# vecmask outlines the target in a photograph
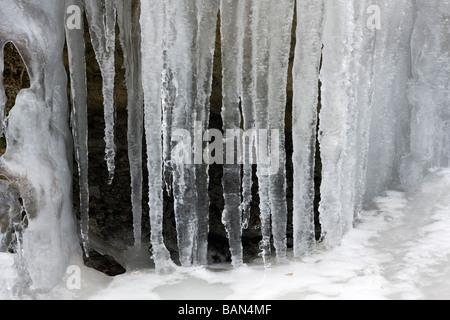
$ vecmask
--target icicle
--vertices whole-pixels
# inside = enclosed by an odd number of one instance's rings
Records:
[[[164,139],[169,138],[171,143],[170,148],[171,154],[172,184],[174,199],[174,205],[180,261],[183,266],[189,266],[193,264],[194,242],[194,237],[197,224],[195,213],[196,204],[195,183],[195,173],[192,161],[192,152],[191,148],[193,119],[193,76],[194,65],[196,30],[196,14],[193,2],[168,0],[165,7],[165,36],[164,40],[165,60],[164,71],[165,75],[174,75],[165,85],[170,85],[166,89],[169,105],[164,105],[165,110],[171,111],[170,117],[172,121],[171,136]],[[176,160],[178,155],[176,151],[180,146],[183,151],[181,162]],[[181,146],[186,146],[185,150]]]
[[[210,106],[210,100],[212,89],[212,85],[214,54],[216,35],[216,29],[210,26],[217,26],[217,20],[219,5],[219,0],[201,0],[199,4],[199,20],[197,36],[197,44],[198,50],[196,67],[197,81],[195,110],[196,118],[201,124],[201,130],[200,137],[209,128]],[[209,194],[209,165],[203,161],[203,156],[193,162],[196,164],[195,168],[197,200],[197,218],[198,222],[196,246],[196,253],[194,253],[194,260],[201,265],[207,265],[207,257],[209,226],[209,209],[210,203]],[[203,148],[198,148],[200,144],[194,143],[194,155],[203,155]]]
[[[286,152],[284,148],[285,136],[285,122],[286,89],[290,42],[294,2],[288,0],[279,2],[261,1],[254,3],[253,12],[253,38],[254,90],[253,97],[257,136],[257,157],[259,186],[262,239],[260,246],[266,267],[270,267],[271,250],[270,245],[270,239],[273,235],[278,260],[284,260],[286,256],[286,233],[287,215],[285,166],[286,162]],[[270,159],[265,159],[266,155],[270,155]]]
[[[353,82],[355,85],[356,99],[358,114],[355,152],[356,156],[355,173],[355,187],[354,220],[358,219],[364,204],[364,196],[366,189],[366,182],[369,142],[369,138],[371,118],[371,109],[373,89],[373,77],[375,65],[374,63],[376,38],[377,30],[368,28],[363,22],[367,17],[367,11],[373,3],[369,0],[360,1],[355,3],[356,7],[356,30],[355,34],[356,38],[355,42],[360,44],[356,49],[356,53],[353,59],[353,64],[359,64],[360,68],[359,73]]]
[[[161,98],[161,93],[162,87],[161,76],[163,68],[163,43],[165,6],[163,0],[142,1],[140,21],[142,33],[141,45],[142,55],[142,74],[145,109],[144,108],[145,119],[144,123],[147,147],[147,164],[149,175],[149,198],[151,233],[151,242],[154,262],[158,271],[165,271],[171,266],[170,255],[164,243],[163,232],[163,209],[162,142],[161,121],[162,117]]]
[[[239,48],[242,48],[244,29],[245,31],[245,21],[241,17],[241,12],[245,9],[245,5],[243,1],[235,0],[221,0],[221,34],[223,77],[223,96],[222,111],[223,129],[226,134],[225,145],[236,145],[235,134],[228,134],[231,132],[240,132],[241,125],[240,98],[240,84],[242,81],[242,74],[241,70],[242,62],[242,54]],[[236,267],[242,265],[243,261],[243,251],[241,238],[242,234],[242,217],[240,213],[241,199],[241,169],[240,162],[237,158],[237,148],[233,150],[226,150],[231,153],[232,159],[231,163],[227,162],[223,168],[223,177],[222,181],[224,193],[225,207],[222,217],[222,221],[227,231],[232,259],[232,264]],[[227,159],[231,157],[227,152]]]
[[[209,201],[208,192],[209,179],[208,174],[208,165],[203,163],[198,155],[202,146],[202,132],[208,128],[209,110],[209,102],[211,91],[215,33],[215,29],[210,27],[216,25],[218,1],[169,1],[164,2],[163,34],[161,47],[162,51],[162,120],[161,133],[163,137],[162,150],[164,181],[169,192],[173,193],[180,261],[183,266],[189,266],[194,263],[207,264],[207,246]]]
[[[164,35],[163,44],[163,57],[164,65],[162,73],[162,81],[163,85],[162,90],[162,99],[163,113],[162,118],[163,152],[163,173],[164,183],[168,194],[173,195],[172,184],[172,171],[173,171],[171,159],[171,151],[172,145],[171,141],[172,131],[172,115],[175,96],[176,91],[174,75],[168,65],[168,59],[167,44],[169,40],[167,35]],[[167,18],[164,16],[164,24],[167,25]]]
[[[269,101],[268,107],[270,137],[271,141],[270,147],[271,159],[269,173],[271,214],[272,216],[272,229],[274,245],[276,252],[276,261],[282,261],[286,259],[287,243],[286,233],[287,231],[287,207],[286,190],[287,186],[286,177],[286,152],[285,147],[286,143],[285,130],[285,115],[287,100],[287,81],[291,43],[293,12],[294,14],[294,0],[284,0],[282,1],[272,1],[269,10],[271,19],[270,24],[270,31],[269,86]]]
[[[103,89],[105,125],[105,132],[106,152],[105,161],[106,159],[109,174],[108,183],[111,184],[114,178],[116,146],[114,140],[115,113],[114,100],[115,59],[115,37],[116,15],[115,0],[85,0],[85,5],[92,43],[96,56],[99,65],[101,70],[103,81]]]
[[[78,165],[80,196],[80,214],[81,220],[80,231],[85,255],[89,256],[89,192],[88,169],[89,164],[88,157],[88,127],[87,104],[87,89],[84,36],[83,21],[81,20],[81,29],[66,29],[66,33],[71,83],[72,113],[72,120],[73,124],[72,129],[74,140],[75,155]],[[68,4],[76,6],[81,9],[82,7],[82,0],[71,0]],[[82,13],[80,19],[82,19]]]
[[[371,58],[362,59],[366,43],[374,39],[364,34],[363,29],[367,29],[367,9],[371,6],[363,1],[355,1],[353,5],[353,14],[351,18],[354,26],[351,36],[351,59],[347,68],[348,76],[350,82],[346,90],[348,98],[348,102],[346,120],[346,143],[344,152],[345,156],[342,166],[341,198],[343,199],[342,204],[342,222],[344,234],[353,228],[354,219],[360,214],[356,211],[360,206],[358,202],[361,198],[358,194],[361,190],[357,189],[357,186],[363,188],[363,185],[356,185],[359,178],[358,174],[366,174],[363,170],[364,160],[361,156],[367,157],[367,152],[363,149],[367,142],[361,139],[367,136],[369,122],[366,120],[369,115],[367,99],[360,101],[359,94],[364,94],[367,87],[359,87],[360,82],[364,81],[360,78],[367,78],[370,74],[361,73],[366,70],[362,67],[366,63],[370,63]]]
[[[325,10],[326,14],[324,32],[323,64],[321,73],[322,87],[322,108],[320,116],[320,142],[322,161],[322,176],[320,214],[320,219],[322,227],[322,235],[324,242],[327,246],[333,246],[339,244],[345,231],[345,214],[353,216],[353,212],[343,212],[343,204],[350,199],[344,196],[344,188],[348,187],[343,180],[344,173],[343,168],[345,162],[350,160],[347,156],[349,145],[349,131],[353,124],[349,122],[349,107],[350,101],[348,93],[352,84],[349,69],[352,58],[352,37],[354,29],[354,6],[353,1],[341,0],[339,1],[325,2]]]
[[[319,85],[319,72],[322,48],[323,1],[313,0],[298,0],[297,5],[297,39],[293,72],[294,89],[293,106],[293,137],[294,201],[293,213],[294,239],[294,254],[297,259],[315,248],[314,201],[315,191],[314,180],[317,128]]]
[[[242,212],[242,229],[247,229],[249,226],[252,197],[253,175],[253,164],[255,164],[256,158],[253,151],[255,142],[255,116],[253,106],[253,97],[252,97],[254,81],[253,80],[253,70],[252,57],[253,53],[252,40],[252,23],[251,21],[253,5],[253,1],[245,1],[244,7],[239,18],[243,20],[241,25],[245,28],[242,30],[243,36],[240,53],[242,57],[239,65],[241,77],[240,90],[240,97],[242,117],[243,122],[242,126],[247,136],[243,136],[242,143],[243,150],[242,157],[242,162],[243,166],[242,175],[242,203],[240,209]]]
[[[140,15],[139,8],[132,10],[132,2],[127,0],[117,0],[118,22],[120,29],[120,39],[121,45],[124,51],[124,65],[125,69],[128,100],[128,155],[130,166],[131,186],[132,190],[133,226],[134,232],[135,246],[141,245],[142,239],[141,233],[142,227],[142,183],[143,179],[142,166],[142,149],[143,127],[144,114],[143,113],[143,98],[141,74],[140,35],[139,23],[138,19]]]
[[[254,65],[253,74],[254,88],[253,97],[255,121],[255,128],[258,133],[268,128],[268,118],[267,109],[269,105],[268,96],[269,89],[267,80],[269,76],[268,68],[269,64],[269,38],[268,29],[269,31],[268,11],[269,1],[253,2],[252,34],[253,32],[252,45],[253,49],[252,64]],[[266,267],[270,269],[271,263],[271,247],[270,243],[271,233],[270,210],[269,181],[268,175],[263,174],[263,166],[260,159],[261,139],[257,133],[257,141],[256,145],[257,153],[257,174],[259,186],[260,208],[260,215],[262,239],[260,243],[261,256]]]

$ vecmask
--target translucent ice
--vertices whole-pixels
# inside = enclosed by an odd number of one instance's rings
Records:
[[[117,7],[118,23],[120,30],[120,40],[124,53],[126,81],[128,98],[128,154],[130,166],[130,170],[132,193],[133,223],[135,246],[141,245],[142,239],[141,231],[142,225],[142,187],[143,175],[142,171],[143,137],[143,97],[141,67],[141,42],[140,25],[139,21],[140,17],[140,3],[133,9],[131,1],[117,0],[116,3]]]
[[[414,29],[411,42],[412,46],[412,54],[413,72],[408,89],[408,98],[413,107],[411,122],[411,153],[403,159],[402,172],[402,181],[407,190],[414,190],[420,183],[427,168],[449,166],[449,150],[450,96],[450,22],[450,1],[443,1],[438,3],[419,1],[420,6],[416,15]]]
[[[318,81],[322,51],[323,9],[323,1],[311,0],[300,0],[297,4],[297,28],[296,32],[297,40],[293,73],[294,89],[293,122],[293,136],[294,152],[293,156],[294,176],[294,211],[293,215],[294,235],[294,252],[296,257],[300,257],[313,249],[315,244],[314,204],[315,188],[314,181],[317,129],[319,86]]]
[[[72,110],[72,130],[73,134],[75,155],[78,165],[80,196],[80,217],[81,215],[80,231],[84,249],[86,256],[89,251],[88,245],[89,241],[89,192],[88,169],[89,163],[88,154],[88,126],[87,103],[87,83],[86,74],[85,51],[84,35],[82,10],[83,6],[81,0],[72,0],[67,2],[68,6],[75,6],[80,9],[80,29],[72,28],[67,28],[66,32],[68,53],[69,57],[69,65],[71,85]]]
[[[103,82],[104,115],[105,119],[105,132],[106,152],[105,161],[106,159],[109,175],[108,183],[112,183],[114,177],[116,146],[114,140],[115,115],[114,96],[115,62],[115,46],[116,34],[115,30],[116,24],[116,5],[115,0],[84,0],[86,10],[86,14],[89,26],[92,44],[101,70]]]
[[[165,14],[163,1],[147,1],[142,3],[140,22],[142,30],[142,47],[143,67],[142,72],[143,86],[145,102],[145,119],[144,121],[148,156],[147,167],[152,179],[149,179],[149,199],[151,230],[151,239],[153,256],[157,270],[164,270],[168,267],[170,260],[169,253],[165,246],[162,232],[163,206],[162,145],[161,120],[162,119],[161,102],[161,95],[162,85],[161,76],[163,68],[163,46],[164,22]]]

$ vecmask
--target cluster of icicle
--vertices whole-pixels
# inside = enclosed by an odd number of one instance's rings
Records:
[[[317,244],[314,217],[316,141],[320,146],[322,172],[320,212],[321,240],[326,247],[336,246],[353,226],[364,206],[386,189],[414,190],[429,168],[450,166],[450,0],[93,0],[2,0],[0,12],[0,71],[3,71],[3,46],[12,41],[23,58],[31,78],[31,88],[20,91],[13,109],[5,116],[6,99],[2,80],[0,84],[1,133],[5,135],[8,145],[6,154],[0,158],[0,251],[16,250],[23,288],[32,282],[35,288],[51,287],[64,272],[72,251],[78,245],[73,224],[70,165],[72,154],[68,104],[64,89],[67,84],[62,56],[65,35],[67,39],[73,105],[72,132],[80,180],[81,236],[85,252],[89,252],[89,202],[87,92],[84,34],[83,26],[63,29],[78,14],[86,16],[92,42],[103,77],[106,154],[110,183],[114,178],[115,162],[114,115],[115,44],[117,25],[124,56],[128,97],[128,144],[136,248],[142,243],[143,149],[147,151],[152,254],[158,271],[170,269],[172,262],[163,237],[163,189],[173,194],[180,262],[184,266],[208,264],[209,200],[209,164],[198,159],[182,164],[175,161],[179,130],[190,133],[189,142],[210,129],[209,125],[216,32],[219,17],[222,51],[223,105],[221,130],[278,130],[279,135],[256,139],[256,145],[277,146],[279,170],[267,175],[266,162],[256,155],[261,235],[261,256],[266,267],[287,258],[287,235],[288,221],[285,131],[290,50],[296,49],[292,72],[293,84],[292,134],[293,144],[293,254],[298,259],[314,250]],[[242,230],[249,226],[253,167],[251,163],[233,164],[227,162],[223,167],[224,208],[222,221],[228,235],[233,267],[243,265]],[[192,156],[200,155],[205,143],[193,143]],[[295,49],[292,40],[294,31],[296,35]],[[251,144],[245,140],[240,146]]]
[[[293,69],[293,140],[294,194],[293,221],[295,257],[302,257],[316,247],[314,220],[314,159],[319,138],[322,164],[320,219],[323,243],[329,247],[338,244],[346,232],[350,230],[365,204],[386,189],[396,187],[413,189],[428,168],[449,165],[450,108],[449,103],[450,55],[450,0],[397,0],[258,0],[147,0],[134,3],[127,0],[84,0],[85,8],[93,44],[102,70],[104,85],[107,150],[106,157],[111,178],[114,173],[114,103],[113,98],[115,25],[117,17],[125,60],[129,118],[129,152],[136,245],[141,244],[142,186],[142,134],[146,137],[149,180],[149,197],[152,250],[157,269],[166,269],[171,263],[163,238],[163,187],[173,192],[180,261],[183,266],[207,263],[208,231],[208,165],[179,165],[171,161],[174,129],[192,130],[194,123],[201,123],[203,132],[209,128],[209,114],[217,20],[220,16],[223,73],[223,129],[280,129],[280,171],[271,175],[258,173],[262,241],[260,246],[265,265],[270,266],[272,244],[279,262],[287,258],[286,230],[287,226],[285,129],[286,93],[294,9],[297,15],[295,58]],[[233,266],[243,264],[242,230],[248,226],[252,181],[252,166],[225,164],[223,176],[224,203],[223,222],[228,234]],[[74,128],[81,186],[82,234],[87,246],[88,223],[87,128],[83,67],[84,47],[80,36],[70,45],[76,47],[72,60],[74,95],[78,100]],[[378,25],[369,25],[376,8],[380,9]],[[322,85],[320,115],[318,109],[319,79]],[[320,119],[319,136],[316,129]]]

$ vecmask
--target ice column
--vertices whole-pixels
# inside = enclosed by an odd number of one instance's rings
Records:
[[[144,108],[145,118],[144,122],[147,148],[147,164],[149,175],[149,198],[151,233],[151,239],[153,258],[158,271],[163,271],[170,267],[170,258],[169,253],[165,246],[163,236],[163,201],[162,150],[162,128],[161,121],[162,117],[161,98],[162,83],[161,78],[163,67],[163,44],[165,9],[164,1],[162,0],[142,1],[140,22],[142,33],[142,79],[144,96],[145,110]]]
[[[210,106],[210,100],[212,89],[212,82],[214,57],[216,34],[216,29],[219,5],[219,0],[202,0],[198,2],[198,29],[196,43],[198,50],[196,64],[196,92],[194,108],[194,118],[197,124],[202,124],[196,129],[202,129],[201,133],[196,135],[198,142],[194,144],[194,155],[203,155],[200,140],[203,133],[209,128]],[[199,263],[201,265],[208,265],[207,257],[209,226],[209,208],[210,204],[209,193],[209,165],[198,156],[194,161],[195,167],[197,202],[197,224],[196,247],[194,251],[194,262]]]
[[[293,215],[294,235],[294,251],[295,257],[300,257],[314,249],[315,245],[314,200],[315,193],[314,178],[317,130],[319,86],[319,72],[322,49],[323,1],[313,0],[298,0],[297,5],[297,39],[293,72],[294,89],[293,108],[293,143],[294,147],[293,156],[294,180],[294,211]]]
[[[69,58],[69,63],[71,86],[72,112],[72,130],[73,134],[75,155],[78,165],[80,196],[80,232],[84,249],[86,255],[88,255],[89,233],[89,192],[88,169],[89,164],[88,157],[88,127],[87,104],[87,85],[86,74],[85,51],[82,4],[82,0],[71,0],[67,2],[67,15],[73,14],[75,19],[80,19],[80,26],[66,24],[66,35]],[[69,15],[66,20],[68,22]],[[70,10],[72,7],[74,11]]]
[[[207,167],[199,161],[197,156],[200,145],[199,138],[195,133],[206,127],[209,116],[209,106],[208,102],[211,89],[213,52],[214,53],[215,27],[218,5],[218,1],[166,1],[166,7],[165,60],[164,73],[166,77],[165,87],[166,96],[164,110],[168,110],[172,128],[171,141],[171,152],[172,186],[177,227],[180,261],[183,266],[206,262],[206,243],[208,228],[208,212],[209,204],[206,187],[208,183],[206,175]],[[201,188],[197,188],[200,184],[204,184]]]
[[[374,53],[367,53],[367,49],[372,49],[375,30],[370,34],[364,32],[369,29],[367,23],[369,15],[367,12],[371,5],[369,1],[355,1],[353,5],[353,15],[347,18],[353,23],[353,31],[349,40],[349,45],[351,46],[350,59],[347,69],[349,80],[348,86],[345,92],[348,98],[348,103],[345,127],[346,133],[345,157],[342,163],[341,197],[342,203],[342,222],[344,234],[353,228],[353,224],[355,220],[359,215],[361,208],[362,195],[365,187],[361,182],[365,179],[365,173],[364,169],[367,155],[367,142],[370,114],[369,104],[367,100],[367,91],[370,87],[370,82],[366,84],[365,80],[370,81],[371,73],[366,71],[372,67],[372,61],[371,57]]]
[[[350,72],[350,66],[352,62],[352,49],[353,41],[352,37],[355,27],[354,20],[354,1],[340,0],[325,2],[325,18],[323,39],[324,43],[323,54],[323,62],[321,74],[322,88],[322,107],[320,115],[320,130],[319,134],[322,162],[322,176],[320,214],[320,219],[322,227],[322,235],[325,244],[330,246],[338,244],[348,227],[346,223],[346,216],[354,213],[345,212],[343,206],[349,199],[346,194],[347,181],[343,181],[345,173],[344,168],[346,161],[352,160],[348,154],[352,146],[350,140],[354,124],[350,122],[351,112],[351,102],[348,93],[352,84],[352,76]]]
[[[270,267],[271,247],[271,235],[273,238],[278,260],[283,260],[286,255],[286,237],[287,215],[286,192],[286,173],[285,128],[286,88],[294,2],[288,0],[275,2],[267,1],[253,2],[252,31],[253,63],[254,67],[253,74],[254,87],[253,95],[254,111],[257,135],[257,156],[260,204],[262,239],[260,244],[261,252],[266,267]]]
[[[145,101],[145,124],[147,144],[150,191],[150,208],[153,252],[157,265],[164,265],[168,258],[168,253],[164,246],[162,234],[163,204],[162,200],[164,183],[173,194],[180,262],[184,266],[189,266],[194,263],[207,264],[207,246],[209,227],[208,164],[203,162],[203,132],[209,127],[209,101],[212,88],[212,76],[216,25],[219,2],[202,0],[194,1],[161,1],[143,4],[141,17],[142,39],[142,65]]]
[[[252,99],[254,81],[253,76],[252,51],[253,53],[252,30],[252,25],[251,21],[253,6],[253,1],[246,1],[241,19],[246,21],[241,23],[245,28],[241,31],[243,34],[243,40],[241,44],[242,48],[241,51],[242,57],[240,63],[241,82],[240,85],[240,98],[242,117],[242,124],[245,134],[242,138],[242,145],[243,150],[241,156],[243,166],[242,175],[242,202],[241,206],[242,216],[242,228],[247,229],[249,225],[251,211],[253,176],[253,166],[256,160],[256,156],[254,152],[255,134],[255,116],[253,106],[253,97]]]
[[[143,179],[142,166],[142,154],[143,124],[144,118],[142,82],[141,71],[141,51],[140,26],[139,22],[140,12],[140,4],[133,10],[132,5],[132,1],[117,0],[117,9],[118,23],[120,30],[120,40],[124,53],[124,60],[125,74],[128,98],[128,155],[130,166],[130,170],[132,194],[133,225],[134,233],[135,245],[140,247],[142,240],[142,183]]]
[[[287,82],[292,29],[292,24],[294,8],[294,1],[288,0],[283,1],[271,2],[269,9],[271,14],[270,27],[270,32],[269,83],[268,108],[270,139],[270,150],[269,186],[271,209],[273,242],[276,252],[276,260],[281,261],[286,258],[287,242],[286,234],[287,230],[286,169],[286,153],[285,146],[286,142],[285,131],[285,115],[287,100]]]
[[[172,125],[173,131],[171,137],[171,153],[175,218],[176,219],[179,255],[181,264],[186,267],[192,265],[195,248],[195,236],[198,224],[196,213],[197,197],[195,186],[195,168],[192,150],[194,115],[194,104],[195,100],[194,93],[195,83],[194,79],[195,71],[197,50],[196,43],[198,26],[196,1],[182,1],[168,0],[166,4],[166,39],[165,48],[167,52],[166,68],[167,72],[174,75],[173,82],[173,91],[169,93],[173,97],[172,114]]]
[[[242,64],[243,56],[242,49],[244,45],[244,40],[246,21],[249,14],[249,8],[245,1],[235,0],[222,0],[220,8],[221,16],[221,35],[223,75],[223,102],[222,110],[223,128],[226,133],[225,144],[235,146],[241,138],[240,134],[236,135],[230,132],[241,132],[240,88],[242,81]],[[232,159],[231,163],[224,164],[222,184],[223,183],[225,207],[223,213],[222,220],[228,235],[233,266],[240,266],[243,262],[243,251],[241,238],[242,234],[241,193],[241,169],[240,160],[237,159],[238,156],[237,147],[232,150],[227,150],[227,159]]]
[[[367,17],[374,13],[372,9],[378,10],[373,8],[370,0],[355,2],[355,29],[354,38],[355,48],[353,56],[352,69],[355,75],[354,82],[351,93],[353,98],[354,107],[357,111],[356,117],[357,125],[355,128],[356,134],[354,137],[355,147],[353,151],[355,158],[353,163],[354,185],[354,201],[347,206],[348,210],[354,211],[354,219],[358,218],[362,210],[364,203],[364,196],[366,188],[366,181],[371,115],[371,107],[373,96],[373,78],[375,65],[374,58],[378,51],[375,48],[378,32],[375,20],[372,25],[367,25]],[[349,206],[354,205],[353,209]]]

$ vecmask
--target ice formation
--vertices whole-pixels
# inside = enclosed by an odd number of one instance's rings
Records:
[[[80,236],[86,252],[89,246],[89,200],[86,89],[82,11],[85,11],[92,41],[102,74],[105,121],[106,160],[111,182],[115,169],[114,116],[114,75],[116,24],[124,54],[128,95],[128,136],[135,246],[141,246],[143,162],[144,136],[147,160],[152,254],[157,270],[167,271],[173,263],[164,242],[163,229],[163,189],[173,194],[180,264],[184,266],[208,264],[209,201],[208,191],[211,148],[223,145],[228,160],[223,166],[224,211],[221,219],[228,235],[233,267],[243,265],[242,230],[249,226],[253,184],[252,165],[257,169],[261,239],[260,254],[266,267],[286,259],[288,250],[288,221],[286,132],[292,126],[293,203],[292,218],[293,250],[295,258],[301,258],[314,250],[317,238],[314,214],[316,154],[320,153],[321,167],[320,206],[321,242],[328,247],[336,246],[353,226],[365,206],[387,189],[414,190],[428,169],[448,166],[450,162],[450,0],[279,0],[149,0],[143,1],[95,0],[3,0],[0,13],[0,49],[10,40],[19,50],[31,77],[31,87],[20,92],[15,106],[5,119],[4,110],[6,97],[0,80],[0,118],[8,146],[6,154],[0,158],[0,207],[1,250],[16,252],[16,264],[23,281],[18,286],[50,287],[65,268],[68,255],[77,245],[72,217],[70,160],[73,138],[80,179]],[[209,121],[217,20],[219,16],[223,87],[222,128],[211,128]],[[65,92],[66,80],[62,59],[65,25],[66,29],[72,94],[72,137],[67,122],[69,111]],[[296,51],[292,66],[293,98],[292,123],[285,127],[290,50]],[[81,25],[67,25],[67,18],[79,12]],[[0,50],[0,67],[3,71],[3,54]],[[295,49],[291,40],[294,31],[296,36]]]
[[[120,39],[121,45],[124,50],[124,55],[126,74],[126,83],[128,94],[128,154],[130,165],[130,170],[132,193],[132,202],[134,226],[134,233],[135,245],[139,246],[142,241],[141,231],[142,219],[142,192],[143,174],[142,170],[143,136],[143,124],[144,120],[142,78],[141,70],[140,37],[140,26],[139,22],[140,14],[140,5],[133,9],[131,1],[122,0],[117,2],[117,8],[118,22],[120,29]]]
[[[83,8],[83,4],[82,0],[74,0],[67,3],[68,7],[67,14],[77,14],[76,10],[79,9],[79,17],[74,17],[79,19],[79,29],[71,28],[71,26],[66,26],[68,30],[66,31],[69,62],[72,104],[72,127],[75,157],[78,165],[78,170],[80,190],[80,223],[79,232],[81,236],[83,248],[87,255],[89,251],[88,245],[89,241],[89,188],[88,173],[89,161],[88,157],[89,153],[88,148],[88,126],[87,103],[87,89],[84,36],[83,29],[83,16],[81,15]],[[75,11],[70,10],[72,5],[76,7]]]
[[[2,52],[6,42],[12,42],[20,53],[27,67],[31,84],[30,89],[23,89],[18,95],[14,106],[3,123],[7,146],[7,151],[0,159],[0,172],[2,179],[1,200],[2,212],[2,221],[8,220],[6,232],[2,225],[2,248],[10,246],[9,250],[16,253],[16,263],[20,279],[15,285],[15,290],[19,291],[30,286],[36,289],[48,289],[53,287],[65,273],[69,258],[78,247],[72,207],[72,169],[72,139],[68,123],[69,113],[66,91],[67,79],[62,56],[65,37],[65,3],[59,0],[43,1],[21,1],[7,0],[2,2],[0,14],[0,47]]]
[[[322,51],[322,30],[324,5],[323,1],[311,0],[298,0],[297,5],[297,23],[296,38],[297,44],[295,50],[296,59],[293,68],[293,81],[294,91],[292,135],[293,143],[296,147],[293,152],[293,161],[294,175],[298,177],[294,182],[294,211],[293,218],[294,232],[293,237],[296,244],[294,251],[295,257],[300,257],[314,249],[315,243],[314,203],[315,191],[314,177],[317,131],[319,85],[318,81]]]
[[[114,140],[115,111],[114,100],[115,59],[115,50],[117,9],[115,0],[85,0],[84,2],[92,43],[100,68],[102,74],[105,123],[105,139],[106,145],[105,154],[109,175],[109,184],[114,179],[116,146]]]

